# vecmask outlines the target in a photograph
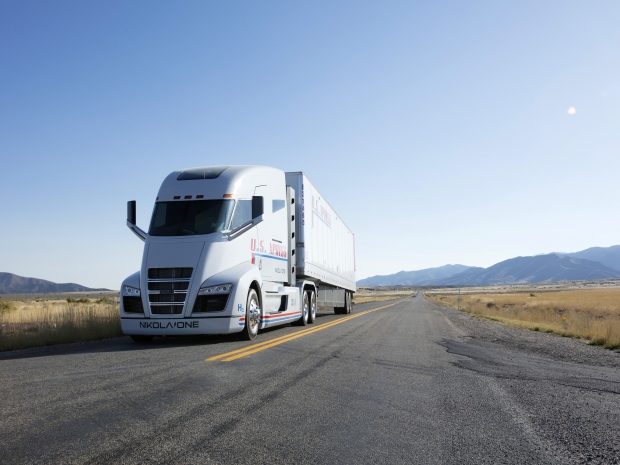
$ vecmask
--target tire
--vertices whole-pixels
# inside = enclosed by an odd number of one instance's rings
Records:
[[[155,336],[143,335],[130,335],[131,339],[135,342],[139,343],[143,343],[150,342],[154,337]]]
[[[352,307],[352,293],[348,292],[347,291],[345,300],[346,306],[346,313],[349,314],[351,313]]]
[[[257,337],[261,314],[260,303],[257,293],[254,289],[249,289],[247,300],[246,302],[245,325],[240,335],[240,339],[249,341]]]
[[[307,292],[308,296],[309,304],[308,323],[311,324],[315,323],[316,317],[316,313],[317,309],[316,302],[316,293],[312,290],[311,290]]]
[[[302,314],[300,318],[296,321],[292,323],[292,325],[297,326],[305,326],[308,324],[309,306],[309,297],[307,292],[303,292],[302,305]]]

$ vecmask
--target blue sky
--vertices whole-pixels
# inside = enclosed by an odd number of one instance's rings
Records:
[[[225,164],[263,164],[287,170],[304,171],[356,234],[358,278],[453,263],[486,266],[514,256],[619,244],[620,89],[620,2],[495,2],[214,2],[49,2],[0,2],[0,270],[44,279],[117,289],[122,279],[139,268],[143,244],[125,227],[125,201],[137,199],[139,224],[146,228],[159,184],[170,171],[186,167]]]

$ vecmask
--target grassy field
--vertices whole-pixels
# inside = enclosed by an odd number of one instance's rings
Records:
[[[397,299],[410,298],[417,292],[414,290],[409,291],[400,289],[389,289],[385,290],[381,289],[365,288],[359,288],[353,297],[353,304],[359,304],[371,302],[384,301]]]
[[[99,299],[74,298],[70,297],[64,300],[38,300],[10,301],[0,300],[0,351],[12,350],[58,344],[116,337],[122,335],[119,317],[119,299],[106,297]]]
[[[611,349],[620,348],[620,289],[590,289],[535,293],[517,293],[471,294],[461,295],[461,310],[471,314],[514,326],[539,331],[554,333],[564,336],[588,339],[591,344],[600,345]],[[447,295],[440,292],[428,292],[424,294],[430,301],[457,309],[457,295],[453,294]]]

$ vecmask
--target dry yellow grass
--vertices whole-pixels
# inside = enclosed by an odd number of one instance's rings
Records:
[[[119,304],[118,299],[101,299],[98,304],[96,300],[90,302],[44,301],[10,302],[2,301],[0,316],[0,351],[19,349],[65,343],[101,339],[122,335],[119,316]]]
[[[511,293],[461,295],[461,310],[472,314],[515,326],[538,331],[551,332],[565,336],[589,339],[590,343],[610,348],[620,348],[620,289],[589,289],[539,293]],[[426,297],[435,302],[450,307],[457,308],[457,296],[453,294],[449,295],[426,293]]]
[[[415,294],[415,290],[411,292],[393,291],[369,290],[360,290],[354,294],[353,301],[354,304],[359,304],[373,302],[384,301],[398,299],[409,298]]]

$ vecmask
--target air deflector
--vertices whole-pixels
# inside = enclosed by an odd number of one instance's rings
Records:
[[[201,168],[195,168],[186,170],[181,173],[177,179],[178,180],[196,180],[215,179],[228,167],[203,167]]]

